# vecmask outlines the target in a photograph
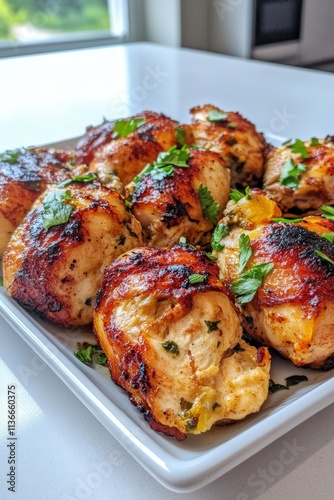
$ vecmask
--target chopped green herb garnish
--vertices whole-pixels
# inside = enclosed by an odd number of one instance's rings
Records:
[[[236,126],[238,126],[236,122],[229,122],[227,125],[227,127],[231,128],[235,128],[234,129],[238,127]]]
[[[231,286],[231,290],[238,296],[237,299],[240,304],[251,302],[253,299],[258,289],[261,285],[264,277],[265,277],[270,273],[274,266],[274,263],[270,262],[271,263],[267,263],[255,265],[250,269],[246,271],[242,274],[238,280],[232,282]]]
[[[174,166],[181,168],[189,168],[189,165],[187,163],[190,157],[187,146],[183,146],[180,150],[175,145],[167,151],[159,153],[156,162],[152,164],[148,164],[134,179],[134,183],[137,184],[142,177],[149,174],[156,180],[161,180],[166,177],[170,177],[174,175]]]
[[[225,120],[228,118],[228,114],[220,112],[216,110],[212,109],[209,113],[207,119],[207,121],[213,122],[217,122]]]
[[[167,340],[162,343],[162,347],[167,351],[173,354],[179,354],[179,349],[177,345],[174,341]]]
[[[206,277],[207,276],[195,273],[190,275],[189,274],[188,281],[192,284],[196,284],[204,282],[206,279]]]
[[[281,184],[287,187],[292,190],[297,190],[300,180],[300,175],[306,171],[307,171],[307,167],[300,163],[296,164],[292,158],[289,158],[283,166],[279,180]]]
[[[334,220],[334,207],[323,205],[320,207],[323,212],[326,212],[321,216],[330,220]]]
[[[219,330],[218,325],[220,322],[220,320],[216,321],[214,321],[204,320],[205,323],[208,329],[207,328],[207,333],[212,333],[210,332],[215,331]]]
[[[304,381],[308,381],[308,377],[304,375],[293,375],[286,378],[285,377],[286,385],[288,388],[295,385],[299,384],[299,383]]]
[[[291,386],[293,386],[299,384],[299,383],[304,381],[308,381],[308,377],[304,375],[293,375],[285,378],[286,384],[286,385],[279,384],[275,383],[272,379],[270,379],[269,384],[269,390],[272,394],[281,390],[289,390]]]
[[[182,168],[188,168],[189,166],[187,163],[190,157],[187,146],[183,145],[181,149],[177,149],[175,145],[167,151],[159,153],[156,163],[160,165],[173,165]]]
[[[206,254],[205,254],[207,258],[213,261],[217,261],[219,259],[210,252],[206,252]]]
[[[181,127],[176,127],[175,132],[177,143],[180,147],[181,146],[185,145],[186,141],[186,131]]]
[[[182,396],[180,399],[180,407],[183,413],[184,412],[188,411],[192,408],[193,404],[192,402],[185,400]]]
[[[305,143],[299,139],[295,139],[295,140],[293,143],[291,140],[290,142],[285,144],[290,148],[292,153],[298,154],[304,159],[310,158],[309,157]]]
[[[84,363],[89,363],[89,364],[93,362],[93,355],[95,350],[93,345],[89,345],[87,346],[81,345],[78,350],[78,351],[74,353],[77,358]]]
[[[131,133],[135,131],[146,123],[145,119],[143,118],[131,118],[127,120],[120,119],[122,120],[117,120],[113,127],[112,132],[113,130],[113,138],[116,139],[120,137],[126,137]]]
[[[250,192],[250,188],[248,185],[245,189],[245,193],[243,193],[239,191],[236,189],[232,188],[230,192],[230,199],[236,202],[240,201],[241,199],[245,197],[248,199],[252,198],[251,197]]]
[[[322,252],[318,250],[314,250],[314,251],[319,257],[328,262],[334,265],[334,261],[327,256],[327,255]]]
[[[180,245],[186,245],[191,248],[191,249],[196,250],[196,247],[188,243],[187,244],[187,239],[184,237],[180,237],[179,242]]]
[[[216,227],[213,233],[211,241],[211,245],[213,250],[218,251],[223,250],[224,246],[220,242],[222,238],[228,234],[229,230],[227,225],[222,223],[219,223]]]
[[[46,196],[42,203],[43,210],[42,215],[42,219],[43,225],[46,230],[55,225],[66,223],[68,221],[74,207],[65,201],[73,199],[71,196],[70,191],[66,190],[58,190],[50,193]]]
[[[90,172],[90,173],[84,175],[80,175],[75,177],[71,179],[67,179],[57,184],[58,187],[64,187],[74,182],[83,183],[89,183],[94,181],[94,174]]]
[[[301,218],[298,218],[292,219],[280,217],[281,218],[273,218],[272,221],[278,223],[280,222],[285,223],[295,223],[300,222],[304,219]]]
[[[99,354],[95,357],[95,362],[100,365],[105,366],[107,366],[108,360],[107,361],[107,356],[103,353]]]
[[[245,349],[239,345],[241,344],[239,343],[237,343],[232,350],[235,352],[240,352],[245,351]]]
[[[0,162],[5,162],[11,164],[16,164],[20,156],[28,151],[26,148],[16,148],[18,149],[11,150],[7,150],[3,153],[0,154]]]
[[[129,200],[125,200],[125,204],[126,208],[131,208],[131,202]]]
[[[319,140],[315,137],[312,137],[310,142],[310,146],[315,146],[320,145],[320,144]]]
[[[275,383],[271,378],[269,381],[269,392],[274,393],[283,390],[289,390],[289,388],[285,385]]]
[[[249,236],[244,233],[240,235],[239,240],[239,264],[238,271],[237,271],[240,275],[244,269],[253,252],[250,242],[250,240]]]
[[[324,238],[330,242],[330,243],[334,243],[334,232],[326,232],[328,233],[323,233],[322,236]]]
[[[188,432],[196,428],[198,424],[198,420],[199,420],[198,416],[192,416],[187,422],[186,428]]]
[[[4,277],[0,276],[0,286],[4,287],[2,286],[4,286],[3,278]]]
[[[205,218],[215,226],[217,223],[217,217],[220,211],[220,206],[218,202],[214,202],[214,200],[210,192],[207,187],[200,184],[198,190],[198,194],[203,214]]]
[[[94,362],[97,364],[104,366],[107,366],[107,358],[102,350],[99,345],[93,345],[86,342],[83,344],[78,343],[78,351],[74,353],[77,358],[84,363],[91,364]]]

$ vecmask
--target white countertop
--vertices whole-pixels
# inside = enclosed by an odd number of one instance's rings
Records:
[[[98,124],[104,115],[109,118],[127,116],[144,109],[161,111],[176,119],[187,121],[189,107],[210,102],[228,110],[237,110],[256,124],[258,129],[278,136],[306,138],[334,133],[334,75],[248,61],[188,50],[169,49],[147,44],[133,45],[0,60],[0,150],[51,142],[80,135],[88,124]],[[333,495],[334,437],[334,405],[330,405],[211,484],[194,492],[177,494],[165,489],[136,462],[4,320],[0,317],[1,346],[0,355],[0,498],[24,500],[114,499],[149,498],[168,500],[172,498],[245,500],[286,498],[331,499]],[[17,490],[15,495],[7,490],[7,386],[16,385],[17,399]]]

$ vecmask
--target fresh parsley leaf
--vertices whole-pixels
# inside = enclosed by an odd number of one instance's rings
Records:
[[[214,200],[208,188],[202,184],[199,185],[198,192],[199,198],[203,214],[205,218],[215,226],[217,223],[217,217],[220,211],[220,206],[218,202],[214,202]]]
[[[216,251],[218,251],[223,250],[224,246],[220,242],[222,238],[228,234],[229,230],[227,225],[222,223],[219,223],[216,227],[212,235],[211,244],[212,249]]]
[[[230,192],[230,199],[236,202],[237,202],[242,199],[245,195],[245,194],[241,192],[236,189],[232,188]]]
[[[46,230],[55,225],[62,224],[67,222],[73,210],[73,206],[65,202],[69,200],[73,199],[71,196],[70,191],[66,190],[58,190],[50,193],[46,196],[42,203],[43,212],[42,213],[42,219],[43,225]]]
[[[304,375],[293,375],[286,378],[285,379],[286,383],[286,387],[288,388],[295,385],[299,384],[299,383],[304,381],[308,381],[308,377]]]
[[[289,158],[283,166],[279,180],[281,184],[287,187],[292,190],[297,190],[300,180],[300,175],[306,171],[307,171],[307,167],[300,163],[296,164],[292,158]]]
[[[57,184],[58,187],[64,187],[74,182],[83,183],[89,183],[94,181],[94,177],[95,178],[93,173],[87,173],[89,174],[81,175],[77,176],[71,179],[67,179]]]
[[[246,271],[241,275],[239,279],[231,283],[231,290],[237,295],[237,299],[240,304],[248,303],[252,301],[258,289],[261,285],[264,277],[265,277],[270,273],[274,266],[274,263],[270,262],[271,263],[267,263],[255,265],[250,269]]]
[[[326,232],[328,233],[323,233],[322,236],[324,238],[330,242],[330,243],[334,243],[334,232]]]
[[[4,276],[0,276],[0,286],[4,287],[2,286],[4,286],[3,277]]]
[[[206,252],[206,254],[205,254],[207,258],[213,261],[217,261],[219,259],[210,252]]]
[[[228,114],[220,112],[214,109],[211,109],[209,113],[207,119],[207,121],[212,122],[217,122],[225,120],[228,118]]]
[[[82,344],[78,343],[78,351],[74,353],[77,358],[84,363],[89,364],[95,363],[103,366],[107,366],[107,358],[102,350],[99,345],[93,345],[86,342]]]
[[[5,162],[11,164],[16,164],[20,156],[28,151],[26,148],[16,148],[18,149],[10,150],[6,150],[4,153],[0,154],[0,162]]]
[[[304,381],[308,381],[308,377],[304,375],[293,375],[285,378],[286,384],[287,385],[279,384],[275,383],[272,379],[270,379],[269,384],[269,392],[274,393],[281,390],[289,390],[291,386],[293,386],[299,384],[299,383]]]
[[[316,146],[320,144],[319,140],[316,137],[312,137],[310,142],[310,146]]]
[[[241,352],[246,350],[240,346],[240,343],[237,343],[232,350],[235,352]]]
[[[107,366],[108,362],[107,356],[102,352],[101,354],[97,354],[95,358],[96,365],[97,364],[104,366]]]
[[[186,245],[190,248],[194,250],[196,250],[196,247],[188,243],[187,244],[187,239],[184,237],[180,237],[179,242],[180,245]]]
[[[181,146],[185,145],[186,141],[186,131],[181,127],[176,127],[175,132],[177,144]]]
[[[329,206],[325,205],[323,205],[320,207],[323,212],[326,212],[321,216],[330,220],[334,220],[334,207]]]
[[[131,118],[127,120],[125,120],[121,119],[117,121],[116,122],[113,127],[112,132],[113,130],[113,137],[114,139],[118,139],[120,137],[126,137],[131,133],[135,131],[146,123],[145,119],[143,118]]]
[[[269,381],[269,392],[274,393],[283,390],[289,390],[289,388],[285,385],[280,384],[276,383],[271,379]]]
[[[296,139],[294,143],[292,143],[287,147],[290,147],[292,153],[298,154],[304,159],[310,158],[309,157],[305,143],[299,139]]]
[[[314,250],[314,251],[319,257],[328,262],[332,264],[333,265],[334,265],[334,261],[327,256],[327,255],[322,252],[318,250]]]
[[[89,364],[93,362],[93,357],[94,351],[95,349],[93,345],[87,345],[89,346],[81,345],[80,344],[78,351],[74,353],[77,358],[84,363],[89,363]]]
[[[179,350],[178,345],[173,341],[169,340],[162,342],[162,347],[167,351],[173,354],[179,354]]]
[[[206,280],[206,276],[205,275],[197,274],[199,273],[196,273],[189,275],[188,278],[189,283],[194,284],[196,284],[204,282]]]
[[[290,138],[288,139],[281,143],[283,144],[280,145],[284,146],[287,146],[291,144],[293,140],[293,139]]]
[[[181,149],[177,149],[177,146],[173,146],[167,151],[159,153],[156,163],[160,166],[173,165],[182,168],[189,168],[189,165],[187,163],[190,157],[187,146],[183,145]]]
[[[249,236],[244,233],[240,235],[239,240],[239,263],[238,272],[240,275],[244,269],[253,252],[250,242],[250,240]]]
[[[188,162],[190,155],[186,146],[184,146],[179,150],[175,145],[167,151],[159,153],[159,154],[155,163],[146,165],[142,171],[134,178],[134,183],[137,184],[141,180],[143,176],[149,174],[156,180],[161,180],[166,177],[170,177],[174,175],[174,166],[181,168],[189,168]]]
[[[279,218],[273,218],[272,221],[278,223],[278,222],[287,223],[295,223],[300,222],[304,219],[300,218],[290,219],[281,217]]]
[[[251,197],[250,192],[250,188],[248,185],[245,189],[245,193],[243,193],[239,191],[236,189],[232,188],[230,192],[230,199],[236,202],[240,201],[241,199],[245,197],[248,199],[252,198]]]
[[[210,332],[215,331],[219,330],[218,325],[220,322],[220,320],[216,321],[214,321],[204,320],[205,323],[207,327],[208,328],[207,333],[212,333]]]

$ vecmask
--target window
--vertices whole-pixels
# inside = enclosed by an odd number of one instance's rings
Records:
[[[92,45],[101,45],[124,40],[128,32],[127,11],[127,0],[0,0],[0,55],[14,55],[49,51],[68,48],[74,48]]]

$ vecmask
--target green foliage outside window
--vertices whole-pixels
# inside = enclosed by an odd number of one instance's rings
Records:
[[[14,40],[20,38],[17,34],[17,27],[27,25],[32,26],[37,30],[47,31],[50,35],[72,32],[110,30],[110,21],[108,9],[108,0],[0,0],[0,40]]]

